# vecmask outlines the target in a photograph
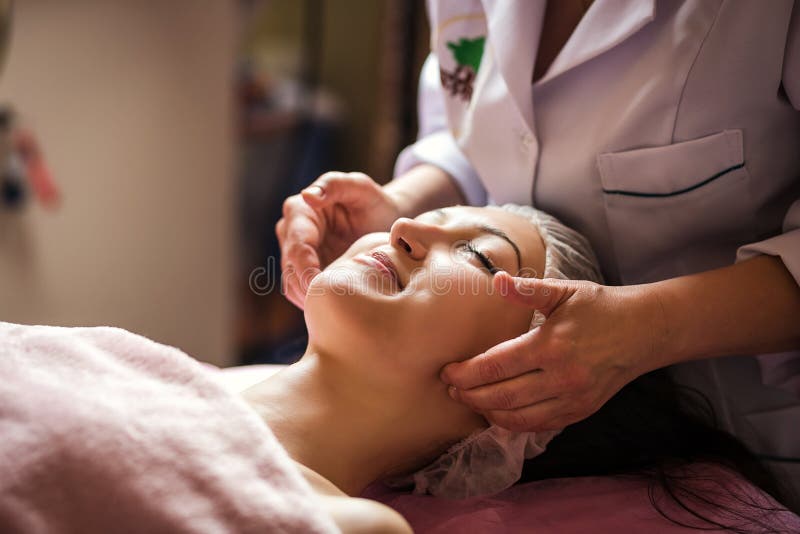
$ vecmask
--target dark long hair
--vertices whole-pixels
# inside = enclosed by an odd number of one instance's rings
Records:
[[[649,500],[661,515],[679,525],[703,530],[724,529],[736,532],[752,532],[754,527],[772,531],[775,525],[767,522],[773,512],[782,510],[764,498],[749,497],[743,493],[741,485],[724,483],[724,471],[734,471],[781,503],[785,502],[785,494],[777,480],[739,440],[716,427],[713,410],[707,399],[695,390],[676,385],[665,371],[659,370],[636,379],[621,390],[592,416],[568,427],[549,444],[545,453],[525,462],[521,482],[562,477],[615,475],[641,477],[649,481]],[[715,468],[720,477],[709,476],[709,470],[698,466]],[[713,517],[706,512],[714,509]],[[676,518],[675,509],[682,519]]]

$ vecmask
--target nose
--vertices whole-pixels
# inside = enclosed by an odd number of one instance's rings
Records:
[[[399,218],[393,224],[390,231],[390,241],[393,246],[405,252],[414,260],[421,260],[425,258],[432,245],[445,234],[445,230],[440,226],[423,222],[408,218]]]

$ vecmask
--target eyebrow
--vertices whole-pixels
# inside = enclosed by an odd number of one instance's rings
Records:
[[[496,236],[506,241],[514,250],[518,264],[518,270],[521,269],[521,256],[519,247],[517,245],[506,233],[499,229],[489,225],[479,225],[478,228],[482,231]]]
[[[521,261],[521,254],[518,245],[503,231],[490,225],[482,224],[475,227],[481,231],[481,232],[490,234],[500,238],[507,242],[514,250],[518,264],[518,269],[521,269],[522,262]],[[442,209],[437,209],[433,212],[441,219],[446,219],[448,214]]]

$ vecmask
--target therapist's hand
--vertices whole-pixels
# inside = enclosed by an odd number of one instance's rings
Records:
[[[641,286],[613,287],[582,281],[528,278],[513,278],[506,273],[497,273],[494,288],[516,304],[540,310],[547,318],[543,325],[516,338],[502,343],[475,357],[445,366],[440,378],[450,386],[451,396],[483,414],[490,422],[515,431],[539,431],[561,429],[592,414],[629,381],[668,362],[659,362],[665,330],[661,310],[642,294]]]
[[[290,197],[283,203],[283,216],[275,227],[281,250],[281,266],[283,273],[283,290],[289,300],[302,309],[310,282],[323,268],[340,255],[358,238],[367,233],[387,230],[399,216],[399,210],[394,200],[370,177],[362,173],[327,172],[299,194]]]

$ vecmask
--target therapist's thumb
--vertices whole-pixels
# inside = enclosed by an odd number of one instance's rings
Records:
[[[328,172],[319,177],[316,181],[301,192],[303,199],[312,207],[318,208],[337,203],[356,206],[373,204],[376,198],[380,196],[380,186],[371,178],[365,174],[355,172],[351,173],[333,172]]]
[[[494,289],[506,298],[516,303],[539,311],[546,316],[550,315],[558,306],[574,294],[577,289],[573,281],[550,278],[541,279],[535,278],[513,277],[505,272],[498,272],[494,278]]]

